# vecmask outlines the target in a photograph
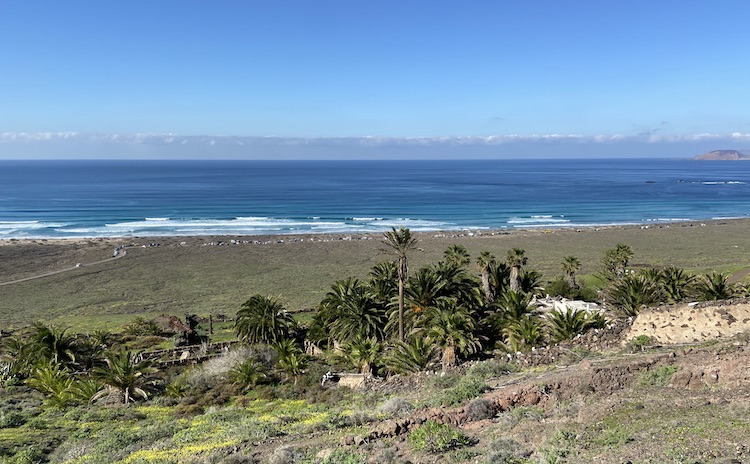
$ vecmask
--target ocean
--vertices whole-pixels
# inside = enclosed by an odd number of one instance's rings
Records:
[[[685,159],[557,159],[551,160],[317,161],[22,161],[0,160],[0,238],[120,237],[178,235],[240,235],[380,232],[400,225],[416,231],[490,230],[537,227],[546,228],[662,223],[750,216],[750,161],[696,161]]]

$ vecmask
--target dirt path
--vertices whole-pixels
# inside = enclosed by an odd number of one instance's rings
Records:
[[[11,281],[4,282],[0,282],[0,286],[9,285],[23,282],[46,277],[82,268],[83,267],[88,267],[99,264],[116,260],[124,257],[127,253],[121,253],[116,256],[102,260],[84,264],[80,263],[75,266],[41,274],[28,277]]]
[[[742,282],[745,278],[746,276],[750,275],[750,268],[746,268],[735,272],[728,278],[732,282]]]

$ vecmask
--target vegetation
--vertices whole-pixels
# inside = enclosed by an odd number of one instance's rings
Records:
[[[69,328],[40,322],[2,337],[0,348],[0,389],[15,402],[0,406],[0,455],[16,461],[97,462],[219,462],[220,457],[237,453],[236,462],[248,458],[239,451],[247,443],[268,442],[270,438],[304,436],[323,431],[334,440],[343,434],[362,435],[373,421],[410,413],[414,408],[463,406],[469,420],[505,419],[497,405],[483,396],[492,381],[516,371],[519,367],[490,358],[537,350],[607,325],[604,314],[569,308],[541,312],[536,302],[547,295],[592,299],[613,309],[609,316],[636,316],[643,308],[658,304],[745,296],[748,290],[722,273],[694,274],[675,266],[630,269],[635,252],[622,243],[604,253],[596,279],[579,274],[585,263],[574,255],[564,255],[556,276],[547,282],[523,249],[511,247],[502,263],[489,251],[480,251],[475,260],[464,246],[451,245],[437,262],[424,262],[409,274],[407,259],[418,242],[408,229],[393,229],[382,236],[391,258],[353,275],[335,280],[306,319],[289,311],[277,298],[254,294],[216,328],[235,346],[210,353],[208,344],[184,349],[190,359],[203,364],[179,363],[180,351],[160,352],[178,340],[155,319],[136,317],[127,322],[118,333],[102,329],[78,335]],[[326,373],[351,371],[370,376],[411,375],[417,379],[432,372],[423,389],[408,400],[381,392],[362,394],[321,382]],[[407,442],[416,453],[450,453],[455,461],[482,455],[470,449],[475,440],[441,421],[429,420],[409,432]],[[275,449],[264,457],[279,462],[368,462],[369,457],[355,448],[346,448],[315,459],[314,446]],[[600,446],[625,446],[633,440],[634,432],[622,424],[603,425],[601,429],[581,431],[583,439]],[[587,452],[563,431],[536,454],[554,460],[582,456]],[[509,438],[485,447],[487,462],[524,462],[529,453]],[[677,367],[664,365],[642,372],[632,384],[644,390],[668,385]],[[651,340],[645,335],[630,341],[631,351],[643,351]],[[462,374],[456,373],[466,359],[475,363]],[[536,394],[550,396],[550,390],[542,384]],[[531,417],[518,411],[514,423]],[[304,348],[324,352],[308,356]],[[538,420],[545,412],[531,414]]]

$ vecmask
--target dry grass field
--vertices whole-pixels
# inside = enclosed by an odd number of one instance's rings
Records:
[[[0,242],[0,282],[7,282],[65,269],[69,270],[48,276],[0,286],[0,327],[14,327],[38,320],[85,329],[101,327],[115,329],[136,315],[177,314],[233,314],[250,295],[257,293],[280,296],[292,310],[316,306],[333,282],[349,276],[365,277],[372,265],[392,257],[385,250],[380,235],[247,237],[177,237],[67,240],[6,240]],[[481,251],[489,251],[502,260],[512,247],[525,248],[529,268],[542,272],[546,281],[561,275],[560,264],[564,256],[575,255],[582,261],[581,275],[591,275],[597,271],[604,252],[619,243],[628,244],[634,250],[633,266],[678,266],[699,274],[714,270],[744,276],[744,270],[750,267],[750,220],[715,221],[638,226],[574,229],[487,231],[479,233],[418,233],[418,249],[410,254],[410,269],[439,261],[445,249],[455,244],[466,246],[474,261]],[[110,260],[115,246],[134,244],[123,258]]]

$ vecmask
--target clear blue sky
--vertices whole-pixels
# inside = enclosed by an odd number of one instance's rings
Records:
[[[525,1],[192,1],[0,1],[0,157],[22,157],[65,146],[63,141],[95,135],[109,143],[172,134],[195,143],[195,137],[233,136],[252,144],[256,137],[276,136],[273,147],[302,138],[351,138],[362,144],[361,136],[374,140],[422,137],[437,145],[452,137],[498,138],[539,143],[542,136],[575,136],[587,142],[628,140],[685,143],[708,134],[724,148],[750,149],[750,2],[745,0]],[[51,152],[44,156],[76,156]]]

